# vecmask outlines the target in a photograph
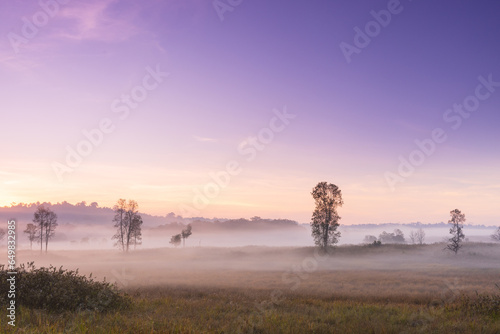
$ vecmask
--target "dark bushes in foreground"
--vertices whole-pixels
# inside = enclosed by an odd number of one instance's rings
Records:
[[[465,295],[462,296],[460,302],[462,311],[471,314],[487,315],[496,318],[500,317],[500,294],[477,294],[476,292],[476,296],[472,297]],[[500,292],[500,286],[496,285],[499,290]]]
[[[78,275],[78,270],[72,271],[52,266],[37,268],[32,262],[16,268],[15,283],[15,295],[16,307],[22,306],[35,309],[41,309],[49,311],[81,311],[85,310],[104,311],[128,308],[132,301],[127,295],[120,292],[115,285],[105,282],[96,281],[91,276]],[[5,267],[1,264],[0,269],[0,304],[6,306],[9,302],[8,295],[10,288],[10,283],[6,280],[11,277]]]

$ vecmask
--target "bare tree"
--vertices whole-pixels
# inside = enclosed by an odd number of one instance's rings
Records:
[[[495,231],[496,232],[492,234],[491,237],[493,240],[498,241],[500,242],[500,227],[497,227],[499,228]]]
[[[337,243],[340,236],[340,232],[337,229],[339,225],[338,221],[342,218],[337,214],[337,207],[342,206],[343,204],[341,190],[336,185],[325,182],[319,182],[311,193],[315,201],[316,206],[312,216],[311,227],[313,237],[316,245],[324,249]]]
[[[181,235],[183,243],[183,247],[185,247],[185,239],[187,239],[192,233],[192,228],[191,224],[188,224],[186,228],[182,230]]]
[[[457,209],[450,211],[451,219],[447,222],[453,225],[450,229],[450,233],[452,237],[448,239],[448,244],[445,249],[452,251],[457,254],[462,245],[461,243],[465,237],[462,231],[463,229],[463,223],[466,221],[464,213],[463,215],[460,210]]]
[[[168,242],[176,247],[180,245],[181,243],[181,234],[176,234],[178,235],[173,235],[171,238],[170,242]]]
[[[425,231],[421,228],[419,228],[416,233],[416,240],[419,245],[423,245],[425,240]]]
[[[26,228],[23,232],[27,234],[30,242],[30,248],[32,251],[32,244],[34,240],[35,242],[37,235],[37,226],[33,224],[29,223]]]
[[[416,238],[416,231],[412,230],[409,235],[410,240],[411,244],[415,244],[417,243]]]
[[[417,229],[419,230],[412,230],[410,233],[409,237],[412,244],[416,244],[423,245],[425,238],[425,233],[423,229],[421,228]]]
[[[44,251],[43,250],[43,244],[45,240],[46,252],[47,253],[49,239],[55,235],[55,228],[58,226],[57,221],[57,215],[49,208],[45,208],[44,205],[40,205],[35,212],[33,221],[35,224],[36,230],[39,235],[36,239],[40,244],[40,252]]]
[[[129,251],[131,245],[141,244],[142,238],[142,234],[141,230],[143,222],[141,217],[138,213],[138,205],[136,201],[132,200],[127,201],[124,199],[119,199],[114,207],[115,215],[113,221],[117,231],[113,237],[114,240],[116,240],[115,245],[119,247],[122,251],[127,252]]]
[[[0,240],[3,240],[4,236],[5,238],[6,232],[5,230],[0,228]]]

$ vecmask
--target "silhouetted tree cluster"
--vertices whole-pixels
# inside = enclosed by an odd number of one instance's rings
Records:
[[[37,240],[40,244],[40,253],[43,249],[43,244],[45,241],[45,250],[47,254],[48,242],[55,234],[55,230],[58,225],[57,222],[57,215],[49,208],[47,208],[43,205],[39,206],[34,214],[33,222],[35,223],[34,233],[38,234]]]
[[[170,241],[169,243],[176,247],[180,245],[181,243],[181,234],[177,234],[173,236],[172,236]]]
[[[381,243],[385,243],[402,244],[406,243],[405,236],[404,238],[404,233],[400,230],[399,229],[395,229],[393,233],[388,233],[384,231],[379,235],[379,240]]]
[[[446,248],[447,249],[457,254],[459,250],[462,246],[462,241],[464,240],[465,236],[463,232],[463,223],[466,221],[465,216],[460,210],[457,209],[450,211],[451,219],[447,222],[453,226],[450,229],[450,233],[452,237],[448,239],[448,244]]]
[[[185,247],[185,241],[191,234],[192,236],[192,228],[191,224],[188,224],[181,232],[180,234],[173,235],[169,243],[175,246],[176,248],[179,244],[180,245],[182,239],[183,247]]]
[[[133,200],[126,201],[125,199],[119,199],[114,207],[115,215],[114,220],[113,218],[114,226],[118,229],[112,239],[116,240],[115,245],[125,252],[128,252],[131,245],[135,246],[142,243],[142,226],[143,222],[141,217],[138,213],[138,203]]]

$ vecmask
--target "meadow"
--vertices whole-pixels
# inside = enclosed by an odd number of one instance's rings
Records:
[[[113,282],[131,297],[131,305],[123,309],[107,311],[74,311],[58,312],[22,307],[18,310],[16,332],[23,333],[457,333],[500,333],[499,299],[500,271],[500,244],[467,243],[457,256],[443,251],[444,244],[422,245],[343,246],[337,248],[330,254],[319,254],[314,248],[270,247],[209,248],[198,247],[173,249],[138,250],[129,254],[121,254],[116,251],[68,251],[42,255],[27,251],[19,255],[20,259],[33,260],[37,266],[60,265],[70,269],[80,268],[80,273]],[[12,331],[2,317],[0,327],[3,332]]]

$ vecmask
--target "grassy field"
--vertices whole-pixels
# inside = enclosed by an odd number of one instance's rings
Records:
[[[167,249],[138,251],[127,256],[114,253],[102,254],[98,259],[93,252],[68,252],[34,259],[43,264],[44,260],[57,265],[67,263],[105,275],[114,271],[117,284],[132,297],[132,306],[128,309],[103,313],[93,311],[57,313],[24,308],[18,309],[16,332],[23,333],[500,333],[499,298],[478,298],[477,294],[482,295],[498,296],[500,292],[496,284],[500,284],[499,245],[468,244],[457,257],[442,252],[442,245],[414,246],[388,246],[375,248],[357,246],[339,247],[332,255],[317,257],[313,248],[272,248],[250,247],[223,249]],[[1,316],[1,332],[12,331]]]

